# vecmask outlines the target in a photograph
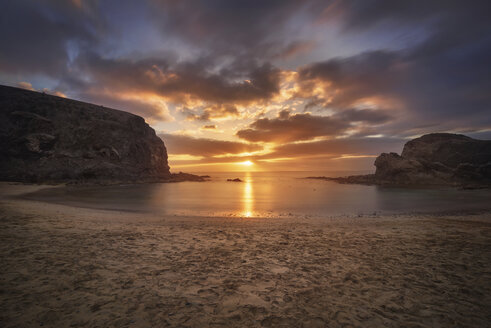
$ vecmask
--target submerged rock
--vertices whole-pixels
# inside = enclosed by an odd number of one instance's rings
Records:
[[[178,173],[171,173],[169,180],[169,182],[175,182],[190,181],[201,182],[208,181],[206,177],[210,177],[208,176],[200,176],[192,174],[180,172]]]
[[[103,181],[134,182],[157,181],[171,178],[165,145],[143,118],[133,114],[100,106],[16,88],[0,86],[0,180],[9,181],[38,182]]]
[[[240,178],[236,178],[234,179],[227,179],[228,182],[243,182]]]

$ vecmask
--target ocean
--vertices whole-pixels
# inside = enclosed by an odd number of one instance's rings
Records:
[[[49,188],[24,196],[30,199],[89,208],[122,211],[149,212],[166,215],[250,217],[319,217],[385,214],[424,213],[491,210],[491,190],[460,190],[453,188],[403,188],[342,184],[321,180],[302,179],[308,176],[338,176],[364,172],[234,172],[214,173],[199,172],[203,175],[210,175],[210,181],[203,182],[156,183],[131,185]],[[244,182],[229,182],[225,180],[239,178]]]

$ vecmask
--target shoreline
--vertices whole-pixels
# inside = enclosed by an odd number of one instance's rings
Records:
[[[173,327],[276,327],[413,326],[417,327],[446,326],[474,327],[487,325],[491,311],[491,212],[460,215],[417,214],[373,217],[337,217],[329,219],[278,218],[181,217],[87,209],[0,197],[0,257],[4,264],[0,270],[0,323],[6,327],[67,326],[82,327],[105,326],[131,327],[150,326]],[[1,195],[36,188],[32,187],[1,191]]]

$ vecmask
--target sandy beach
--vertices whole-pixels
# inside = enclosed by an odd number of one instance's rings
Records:
[[[491,213],[485,213],[344,217],[320,219],[284,218],[223,218],[164,216],[125,212],[96,210],[15,199],[6,197],[42,188],[38,186],[1,184],[0,205],[0,327],[350,327],[487,327],[491,321]]]

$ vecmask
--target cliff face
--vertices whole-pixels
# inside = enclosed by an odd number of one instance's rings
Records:
[[[82,181],[111,181],[130,182],[155,181],[170,178],[166,149],[162,140],[156,136],[155,131],[140,117],[129,113],[81,102],[10,87],[0,86],[0,180],[9,181],[41,182]]]
[[[425,135],[419,138],[414,139],[406,143],[400,156],[405,158],[428,162],[439,162],[450,168],[454,169],[463,163],[467,163],[479,166],[491,162],[491,141],[483,140],[477,140],[463,135],[444,133],[435,133]]]
[[[443,133],[436,133],[422,136],[406,143],[400,156],[394,153],[383,153],[375,161],[376,170],[375,181],[379,183],[403,185],[404,184],[435,184],[442,185],[491,184],[491,141],[483,140],[478,140],[462,135]]]
[[[401,154],[391,153],[383,153],[375,159],[376,174],[332,178],[328,177],[308,177],[314,179],[322,179],[336,181],[340,183],[379,185],[410,186],[429,186],[442,185],[472,188],[491,187],[491,140],[477,140],[463,135],[443,133],[433,133],[414,139],[406,143]]]

